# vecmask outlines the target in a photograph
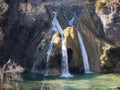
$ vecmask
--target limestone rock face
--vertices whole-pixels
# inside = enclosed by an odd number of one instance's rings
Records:
[[[102,46],[104,46],[104,44],[102,43],[105,43],[96,38],[96,36],[94,36],[94,34],[90,32],[89,31],[87,27],[86,26],[82,27],[82,25],[80,29],[79,27],[79,30],[82,34],[83,39],[84,43],[88,56],[89,63],[90,67],[90,70],[94,72],[100,72],[100,57],[102,53]]]
[[[76,18],[77,18],[75,22],[76,29],[80,31],[82,35],[86,50],[87,50],[88,58],[90,66],[90,70],[94,72],[100,72],[100,57],[102,53],[102,48],[100,47],[104,46],[104,42],[102,41],[106,41],[106,37],[105,39],[104,34],[101,22],[97,15],[95,13],[93,8],[91,7],[93,6],[88,6],[90,5],[86,6],[81,9],[81,14],[79,11],[79,15],[76,16]]]
[[[105,4],[101,9],[98,14],[103,24],[104,31],[106,39],[113,45],[118,46],[120,46],[120,34],[119,36],[120,32],[120,1],[118,0],[114,0],[110,1],[112,0],[108,1],[110,2],[104,3]]]
[[[119,52],[120,42],[120,30],[119,32],[120,28],[120,1],[118,0],[100,0],[102,1],[98,1],[97,4],[99,6],[95,6],[97,7],[97,11],[99,7],[99,11],[97,13],[101,20],[103,25],[104,38],[106,38],[107,43],[111,44],[109,45],[111,47],[103,49],[103,53],[101,57],[100,56],[101,64],[101,71],[104,72],[120,72],[119,65],[119,57],[120,59],[119,55],[120,51]],[[114,45],[114,47],[112,46],[111,45]]]
[[[80,48],[80,47],[78,39],[76,30],[72,27],[67,27],[64,31],[65,42],[66,46],[68,49],[68,50],[71,49],[73,51],[69,66],[71,67],[69,68],[78,68],[80,70],[81,67],[82,69],[83,62],[82,61],[82,57],[80,51],[81,53]]]
[[[5,34],[3,28],[2,28],[5,22],[6,17],[5,16],[6,11],[7,13],[8,7],[8,3],[3,0],[1,0],[0,3],[0,56],[1,60],[0,58],[1,63],[5,63],[7,60],[5,62],[5,59],[9,57],[9,53],[11,52],[5,50],[9,50],[10,48],[8,47],[10,46],[5,43],[7,42],[4,42],[4,38]],[[11,45],[11,44],[10,43],[10,45]],[[3,59],[3,60],[2,61],[2,59]]]
[[[26,68],[31,68],[33,63],[32,62],[33,58],[34,58],[37,45],[39,44],[45,34],[49,29],[50,25],[50,19],[48,14],[41,0],[34,0],[34,3],[33,0],[1,0],[0,3],[0,64],[2,64],[4,63],[10,58],[23,66],[28,67]]]

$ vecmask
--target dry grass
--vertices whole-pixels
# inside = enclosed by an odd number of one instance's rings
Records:
[[[7,87],[11,88],[11,84],[12,86],[18,82],[24,81],[23,80],[21,76],[21,73],[25,70],[20,66],[18,65],[14,62],[13,62],[9,59],[7,63],[2,66],[4,67],[0,68],[0,90],[3,88],[9,88]]]

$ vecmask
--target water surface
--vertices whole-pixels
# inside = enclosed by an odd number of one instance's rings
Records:
[[[54,77],[52,76],[46,77],[38,75],[31,75],[28,77],[33,77],[32,79],[28,78],[20,85],[20,90],[120,90],[120,89],[115,89],[116,87],[119,88],[120,86],[120,74],[83,74],[81,75],[74,75],[74,77],[70,78],[62,78],[58,76],[54,76]]]

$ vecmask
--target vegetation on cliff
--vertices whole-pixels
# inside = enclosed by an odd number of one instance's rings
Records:
[[[0,67],[0,90],[4,89],[2,88],[7,88],[5,89],[10,88],[8,89],[12,88],[16,89],[17,87],[16,88],[17,83],[23,81],[22,76],[21,78],[21,73],[23,73],[24,69],[20,66],[18,65],[14,62],[13,62],[9,59],[6,64],[5,63],[1,69]]]
[[[110,2],[110,0],[96,0],[95,4],[96,8],[96,12],[99,13],[99,12],[106,4]]]

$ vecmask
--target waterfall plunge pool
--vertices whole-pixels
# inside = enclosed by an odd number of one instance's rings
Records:
[[[25,75],[24,82],[20,84],[20,90],[120,90],[120,89],[116,89],[114,88],[119,88],[120,86],[120,74],[97,74],[93,73],[91,74],[86,74],[74,75],[74,77],[70,78],[62,78],[58,76],[51,76],[45,77],[38,74],[39,75],[35,74],[29,74]]]

